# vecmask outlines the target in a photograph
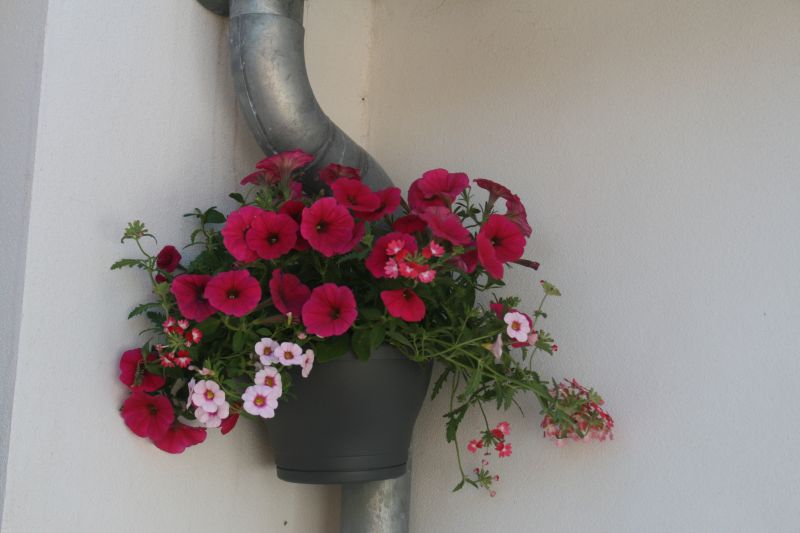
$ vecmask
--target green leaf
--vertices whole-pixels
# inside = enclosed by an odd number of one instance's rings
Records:
[[[219,319],[215,318],[209,318],[198,324],[198,329],[205,335],[211,335],[217,331],[221,323]]]
[[[366,307],[359,310],[361,315],[365,320],[372,321],[377,321],[382,319],[384,315],[382,311],[376,308],[370,307]]]
[[[358,359],[364,361],[368,360],[371,354],[370,330],[360,329],[353,332],[351,343],[353,351]]]
[[[241,194],[237,193],[232,193],[228,195],[228,196],[234,200],[241,204],[244,204],[245,202],[244,198]]]
[[[156,330],[161,329],[163,322],[167,319],[163,313],[154,311],[148,311],[146,314],[147,318],[156,326]]]
[[[381,324],[370,329],[369,334],[371,352],[379,347],[384,342],[386,334],[386,330]]]
[[[545,294],[553,296],[561,296],[560,292],[555,286],[550,283],[546,281],[542,280],[541,284],[544,290]]]
[[[332,360],[342,356],[347,352],[350,346],[350,341],[349,336],[347,334],[336,337],[328,338],[316,344],[315,349],[315,361],[324,362]]]
[[[463,488],[464,484],[464,480],[462,478],[462,481],[457,484],[452,490],[452,492],[456,492]]]
[[[148,309],[160,305],[157,303],[150,302],[142,304],[137,306],[129,313],[128,318],[129,319],[142,314]]]
[[[242,331],[236,331],[233,337],[232,343],[232,347],[233,351],[238,353],[242,351],[244,347],[246,339],[246,334]]]
[[[431,397],[431,401],[438,395],[447,379],[447,378],[452,371],[450,368],[446,368],[437,379],[432,390]]]
[[[111,267],[111,270],[121,269],[127,267],[132,267],[137,266],[141,268],[143,263],[143,260],[133,259],[121,259],[113,264]]]
[[[203,222],[206,223],[213,224],[224,223],[226,219],[225,216],[214,207],[210,207],[204,214],[204,218]]]
[[[448,419],[446,425],[446,438],[447,442],[452,442],[456,437],[458,428],[466,413],[469,406],[468,404],[464,404],[443,416]]]

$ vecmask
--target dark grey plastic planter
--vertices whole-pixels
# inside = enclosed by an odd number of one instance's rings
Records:
[[[380,346],[367,362],[359,361],[351,353],[333,361],[316,364],[308,378],[293,375],[292,397],[282,397],[274,419],[266,421],[275,456],[278,478],[289,482],[319,484],[362,482],[394,478],[404,475],[414,423],[426,395],[431,376],[431,366],[411,361],[389,346]]]

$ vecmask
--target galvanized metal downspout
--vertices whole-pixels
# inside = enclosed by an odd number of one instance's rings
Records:
[[[318,189],[320,184],[316,177],[318,170],[332,162],[361,169],[365,182],[377,189],[391,185],[391,181],[378,163],[325,115],[314,96],[308,77],[305,62],[303,16],[304,0],[198,0],[205,6],[216,13],[230,16],[230,47],[232,72],[240,108],[263,151],[268,155],[299,148],[315,156],[315,161],[307,173],[306,187]],[[341,492],[341,533],[408,533],[409,522],[411,461],[409,457],[407,474],[397,479],[363,483],[343,484]]]

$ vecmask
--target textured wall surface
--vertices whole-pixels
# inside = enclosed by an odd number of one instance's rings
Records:
[[[388,172],[405,185],[426,169],[439,166],[501,180],[524,198],[534,230],[528,253],[544,265],[537,275],[517,270],[509,277],[511,289],[523,292],[530,307],[536,303],[540,276],[561,286],[564,296],[548,307],[552,317],[545,323],[559,341],[560,352],[540,365],[546,375],[578,377],[600,388],[618,423],[614,443],[570,446],[559,450],[539,437],[537,408],[529,401],[526,418],[509,413],[514,448],[512,459],[493,462],[502,478],[496,499],[477,492],[448,493],[457,479],[452,449],[443,443],[442,404],[426,407],[416,431],[412,527],[419,532],[491,531],[702,532],[798,531],[800,527],[800,440],[795,396],[800,367],[798,342],[800,263],[800,2],[659,1],[410,0],[377,2],[371,74],[369,148]],[[463,427],[479,429],[478,419]]]
[[[133,532],[147,531],[326,532],[338,530],[338,489],[293,485],[277,480],[265,432],[255,424],[243,424],[223,439],[214,431],[205,444],[179,456],[169,456],[128,432],[116,411],[126,392],[116,380],[120,351],[137,344],[144,321],[126,321],[127,310],[145,298],[146,282],[135,272],[109,272],[114,260],[135,251],[118,243],[126,221],[141,217],[166,245],[188,236],[188,225],[181,215],[197,206],[226,205],[224,199],[260,155],[235,107],[227,56],[227,23],[190,1],[51,1],[47,17],[38,138],[31,201],[24,300],[2,533]],[[370,4],[356,0],[349,2],[354,27],[339,38],[339,54],[331,52],[329,20],[342,18],[329,4],[313,1],[308,14],[310,66],[322,105],[355,138],[364,137],[363,94],[365,61],[353,63],[350,56],[365,58]],[[6,74],[36,66],[34,48],[24,62],[10,64],[2,46],[1,161],[7,166],[6,130],[28,136],[33,107],[7,124],[6,88],[23,105],[30,103],[16,86],[7,85]],[[7,180],[4,168],[2,204],[8,225],[24,205],[27,154]],[[30,32],[32,24],[3,2],[0,20],[0,43],[10,39],[5,25]],[[19,287],[7,287],[4,262],[2,295],[17,297]],[[343,72],[360,83],[362,90],[341,82]],[[10,249],[21,254],[24,238],[10,243]],[[3,374],[2,392],[11,391]]]
[[[2,522],[6,470],[15,378],[25,270],[25,258],[30,200],[30,188],[36,142],[41,67],[47,0],[32,0],[28,2],[0,1],[0,210],[4,226],[0,234],[0,351],[0,522]]]

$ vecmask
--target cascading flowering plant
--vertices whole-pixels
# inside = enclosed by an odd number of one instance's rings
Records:
[[[536,353],[553,354],[559,348],[538,322],[547,317],[542,308],[548,297],[561,295],[554,285],[541,280],[544,297],[530,314],[520,310],[520,297],[494,297],[487,307],[477,301],[477,293],[502,287],[505,270],[515,265],[538,270],[538,263],[522,257],[531,230],[521,199],[499,183],[441,169],[430,170],[411,184],[406,199],[395,186],[375,191],[361,181],[360,170],[331,164],[317,175],[318,193],[305,192],[298,177],[314,158],[298,149],[263,159],[242,182],[249,191],[230,195],[240,206],[226,216],[215,207],[186,214],[199,222],[186,247],[197,250],[189,263],[173,245],[151,254],[145,243],[155,238],[139,220],[129,224],[121,241],[133,241],[143,257],[118,261],[111,268],[135,267],[147,272],[155,298],[134,308],[128,318],[144,315],[153,323],[143,347],[125,351],[120,361],[120,380],[131,390],[120,411],[129,429],[172,454],[204,441],[209,427],[228,434],[240,418],[273,418],[293,380],[307,378],[315,366],[352,352],[363,361],[380,345],[389,344],[416,362],[438,362],[442,369],[433,386],[432,398],[449,385],[449,410],[446,414],[446,441],[454,443],[461,477],[456,490],[467,484],[490,491],[499,477],[488,470],[488,454],[504,458],[512,454],[509,423],[490,424],[484,406],[490,403],[503,410],[519,403],[516,397],[529,392],[539,401],[544,435],[558,442],[612,438],[613,423],[597,393],[573,381],[547,383],[532,369]],[[457,434],[463,418],[474,407],[480,411],[486,427],[462,449]],[[470,471],[463,466],[462,451],[483,455],[479,466]]]

